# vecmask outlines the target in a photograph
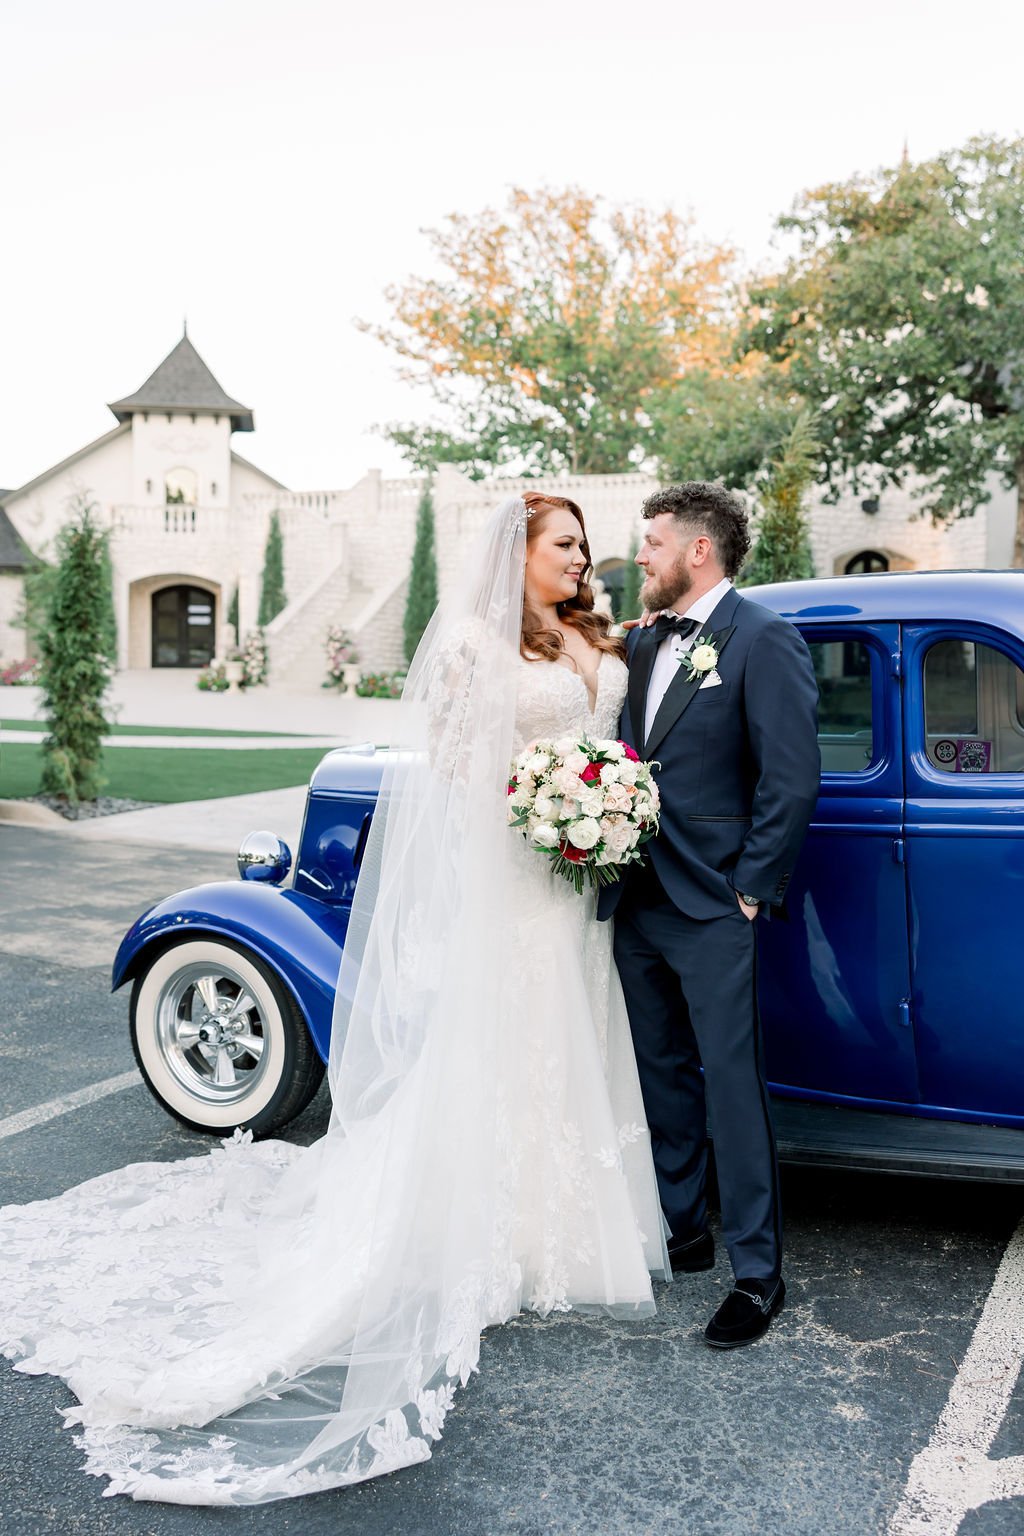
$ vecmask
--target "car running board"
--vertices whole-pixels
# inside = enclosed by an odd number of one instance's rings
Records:
[[[972,1180],[1024,1183],[1024,1129],[861,1110],[773,1097],[772,1104],[780,1162],[844,1169]]]

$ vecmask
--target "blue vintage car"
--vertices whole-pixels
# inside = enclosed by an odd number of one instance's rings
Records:
[[[1024,1006],[1021,941],[1024,894],[1024,571],[861,575],[750,588],[744,594],[783,615],[800,629],[812,652],[820,690],[821,794],[807,843],[789,888],[787,921],[761,922],[759,989],[781,1156],[794,1162],[1024,1182]],[[174,895],[140,917],[122,941],[114,966],[113,986],[132,981],[131,1030],[138,1063],[153,1093],[174,1116],[200,1131],[225,1132],[242,1123],[263,1134],[281,1127],[308,1103],[321,1081],[348,913],[383,766],[383,755],[370,747],[331,751],[313,774],[292,885],[284,888],[291,854],[273,833],[253,833],[240,850],[241,881],[209,884]]]

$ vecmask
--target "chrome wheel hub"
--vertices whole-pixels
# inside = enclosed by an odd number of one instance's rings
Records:
[[[184,967],[167,980],[156,1002],[156,1033],[158,1046],[169,1070],[190,1095],[206,1103],[225,1104],[245,1099],[264,1073],[267,1038],[266,1007],[255,996],[241,976],[224,963],[212,970],[208,963]]]

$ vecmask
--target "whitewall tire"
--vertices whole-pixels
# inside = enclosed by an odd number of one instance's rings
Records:
[[[324,1070],[299,1007],[286,986],[267,964],[241,946],[212,936],[175,943],[155,956],[135,978],[131,1001],[131,1039],[137,1062],[150,1091],[173,1116],[195,1130],[227,1135],[239,1126],[261,1136],[279,1129],[304,1109],[318,1088]]]

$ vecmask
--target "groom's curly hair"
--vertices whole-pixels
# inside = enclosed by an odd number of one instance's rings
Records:
[[[736,579],[751,546],[748,516],[740,498],[718,483],[692,481],[659,489],[646,499],[641,509],[644,520],[665,513],[672,514],[680,526],[694,535],[703,534],[710,539],[722,568],[729,579]]]

